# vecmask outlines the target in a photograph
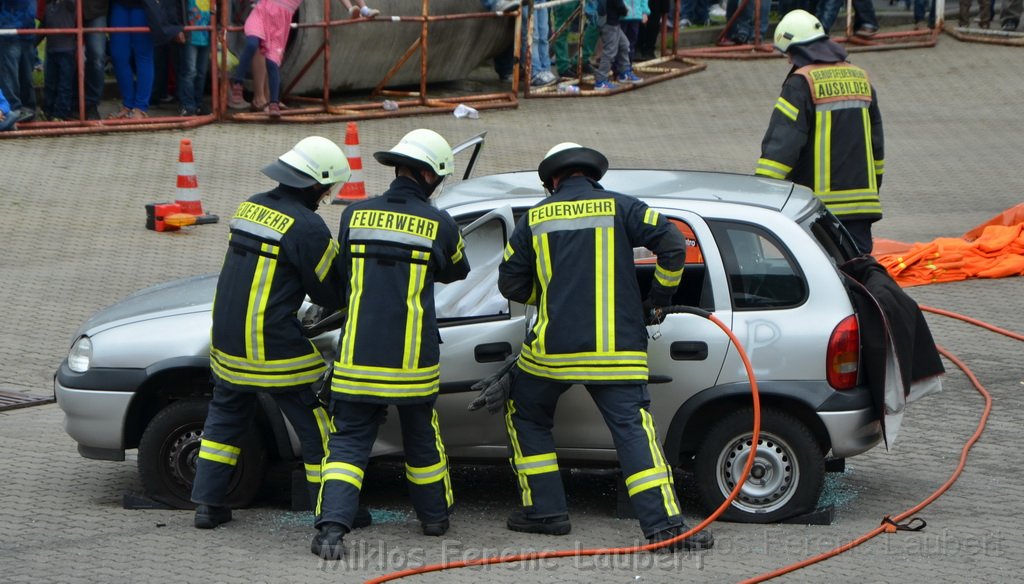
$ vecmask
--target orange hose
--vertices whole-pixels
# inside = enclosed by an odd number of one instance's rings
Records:
[[[938,347],[939,352],[965,373],[972,384],[985,400],[985,406],[975,431],[962,448],[959,463],[947,481],[926,498],[915,506],[891,518],[886,515],[881,525],[853,540],[821,554],[741,582],[741,584],[749,584],[763,582],[800,569],[833,557],[860,545],[882,533],[895,531],[895,524],[913,515],[934,501],[948,490],[962,474],[966,464],[968,452],[981,436],[991,411],[992,403],[991,395],[984,387],[966,364],[942,347]],[[1024,340],[1024,336],[957,313],[925,306],[921,306],[921,310],[961,320],[1018,340]]]
[[[738,494],[751,470],[755,458],[760,429],[760,408],[759,393],[752,366],[738,339],[724,323],[712,314],[701,312],[700,316],[705,316],[723,330],[737,349],[751,384],[754,417],[752,443],[754,450],[748,458],[740,480],[720,506],[704,520],[688,531],[665,541],[647,545],[613,548],[572,549],[527,553],[508,556],[497,556],[429,565],[395,572],[369,580],[364,584],[376,584],[396,580],[410,576],[446,570],[494,564],[530,561],[551,558],[577,557],[607,555],[627,555],[645,551],[651,551],[669,546],[705,528],[726,510]]]

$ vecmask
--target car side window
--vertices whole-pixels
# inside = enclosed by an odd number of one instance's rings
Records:
[[[700,243],[690,225],[678,218],[668,217],[669,221],[682,233],[686,242],[686,261],[682,279],[671,303],[675,304],[699,307],[708,310],[714,310],[710,282],[707,277]],[[642,294],[647,295],[656,262],[656,256],[644,247],[634,248],[634,257]]]
[[[435,284],[435,310],[439,321],[463,320],[506,315],[510,313],[509,301],[500,294],[497,284],[498,271],[508,236],[505,225],[500,218],[494,218],[464,233],[465,250],[471,270],[466,279],[446,284]]]
[[[733,305],[736,310],[769,309],[789,308],[803,303],[807,296],[807,285],[799,266],[790,253],[775,236],[759,226],[741,223],[717,221],[708,223],[720,248],[726,273],[728,278]]]

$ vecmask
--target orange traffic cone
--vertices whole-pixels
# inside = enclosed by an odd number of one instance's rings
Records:
[[[177,178],[177,192],[175,201],[181,208],[181,212],[196,216],[195,224],[209,223],[216,223],[219,219],[216,215],[205,214],[200,200],[191,140],[183,138],[180,143],[179,162],[179,168]]]
[[[358,131],[356,122],[347,122],[344,150],[352,172],[352,178],[342,186],[332,203],[343,204],[367,199],[363,176],[361,154],[360,156]]]

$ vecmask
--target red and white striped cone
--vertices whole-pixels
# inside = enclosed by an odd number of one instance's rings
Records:
[[[362,167],[362,161],[360,153],[358,131],[356,122],[347,122],[346,133],[344,145],[344,150],[352,172],[351,179],[342,186],[332,203],[337,204],[344,204],[367,199]]]
[[[200,198],[191,139],[182,139],[180,143],[179,164],[177,179],[177,190],[175,203],[181,206],[181,212],[196,216],[196,224],[215,223],[219,220],[218,216],[206,214],[203,210]]]

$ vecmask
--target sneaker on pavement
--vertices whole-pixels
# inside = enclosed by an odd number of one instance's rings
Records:
[[[605,80],[603,81],[597,81],[594,85],[594,90],[613,90],[618,88],[618,86],[610,81]]]
[[[138,108],[133,108],[129,117],[131,119],[144,119],[149,117],[147,112]]]
[[[865,25],[859,28],[854,34],[859,37],[864,38],[869,38],[874,36],[878,32],[878,28]]]
[[[241,83],[235,82],[231,82],[230,91],[227,105],[231,109],[245,109],[249,107],[249,102],[245,101],[243,94],[243,87]]]
[[[270,118],[275,119],[282,117],[281,111],[280,104],[276,102],[271,102],[268,106],[268,114]]]
[[[423,523],[421,525],[423,534],[427,536],[432,536],[436,537],[444,535],[448,530],[450,526],[450,523],[448,519],[437,522]]]
[[[380,10],[374,9],[365,6],[360,9],[360,16],[364,18],[371,19],[375,18],[376,16],[380,15]]]
[[[122,105],[117,112],[113,112],[107,116],[107,119],[126,119],[131,117],[132,110]]]
[[[1001,29],[1004,31],[1011,32],[1016,31],[1019,23],[1013,20],[1007,20],[1002,22]]]
[[[231,509],[226,507],[207,505],[199,505],[196,510],[194,521],[194,526],[199,529],[213,529],[219,525],[232,521],[232,516]]]
[[[558,77],[549,70],[538,72],[531,80],[531,86],[537,87],[550,85],[558,81]]]
[[[32,122],[36,117],[36,113],[34,109],[25,108],[21,108],[18,112],[16,121],[17,123],[26,122]]]
[[[344,558],[345,552],[343,545],[343,538],[346,532],[345,528],[341,524],[329,522],[324,524],[319,528],[319,532],[315,535],[311,543],[311,552],[322,559],[327,560],[340,560]]]
[[[179,109],[178,114],[179,117],[192,117],[197,115],[197,111],[187,108],[183,107]]]
[[[659,549],[664,551],[673,552],[677,550],[703,550],[710,549],[714,544],[714,538],[711,532],[707,530],[701,530],[685,538]],[[684,525],[680,525],[659,532],[647,539],[650,544],[663,542],[689,531],[688,527]]]
[[[86,104],[86,120],[100,120],[101,118],[97,105],[93,104],[92,105]]]
[[[517,510],[510,515],[507,520],[507,528],[512,531],[528,533],[534,533],[550,535],[565,535],[571,532],[571,523],[568,514],[542,518],[533,518],[529,516],[522,510]]]
[[[640,83],[644,80],[639,77],[631,70],[626,72],[619,75],[616,80],[620,83],[634,83],[632,84]]]
[[[359,6],[354,5],[350,8],[349,15],[350,19],[356,19],[360,17],[361,10]]]
[[[710,7],[709,12],[709,16],[721,18],[726,16],[727,12],[726,8],[721,4],[715,4]]]

